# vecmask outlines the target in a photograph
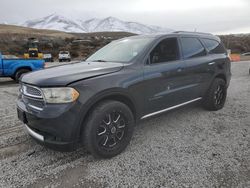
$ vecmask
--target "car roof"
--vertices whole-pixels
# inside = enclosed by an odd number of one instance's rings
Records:
[[[193,37],[199,37],[215,40],[219,42],[220,42],[220,38],[212,34],[208,33],[196,32],[180,31],[172,31],[174,32],[170,32],[165,34],[157,34],[141,35],[137,35],[130,37],[126,37],[129,38],[156,38],[156,39],[158,38],[162,38],[172,36],[174,36],[178,37],[176,36]]]

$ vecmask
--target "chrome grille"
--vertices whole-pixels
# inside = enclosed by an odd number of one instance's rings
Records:
[[[41,97],[42,96],[41,91],[35,88],[26,86],[26,92],[32,95]]]
[[[25,104],[28,104],[26,105],[34,109],[39,110],[41,111],[43,108],[45,104],[43,100],[39,99],[35,99],[33,98],[27,97],[24,95],[23,94],[22,98]]]
[[[34,86],[26,85],[23,84],[21,87],[21,91],[23,95],[31,97],[36,98],[42,99],[43,98],[42,93],[40,89]]]
[[[43,110],[44,106],[45,106],[45,102],[43,98],[42,91],[38,88],[37,87],[24,84],[21,84],[20,90],[22,97],[23,102],[27,105],[27,107],[34,109],[32,110],[36,110],[40,111]]]

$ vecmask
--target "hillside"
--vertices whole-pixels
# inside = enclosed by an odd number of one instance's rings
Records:
[[[59,50],[66,50],[70,51],[73,57],[80,59],[84,58],[106,44],[113,40],[121,38],[128,36],[134,35],[135,34],[124,32],[108,32],[86,33],[68,33],[59,31],[51,30],[37,29],[33,29],[25,27],[0,24],[0,51],[4,54],[9,54],[16,55],[22,57],[27,50],[27,39],[31,37],[35,37],[39,39],[40,43],[40,50],[44,53],[51,53],[55,57],[57,57]]]
[[[226,47],[226,48],[231,49],[232,53],[239,53],[250,52],[250,34],[235,34],[233,35],[225,35],[219,36],[223,42]]]
[[[129,36],[134,35],[133,33],[123,32],[105,32],[83,33],[68,33],[54,30],[34,29],[24,27],[8,25],[0,25],[0,51],[4,54],[9,54],[16,55],[22,57],[24,52],[26,52],[27,48],[27,39],[31,37],[35,37],[39,39],[40,43],[40,50],[44,53],[50,53],[56,58],[60,50],[67,50],[71,52],[73,58],[82,59],[88,56],[95,51],[106,44],[113,40]],[[232,53],[239,53],[250,52],[250,34],[240,34],[238,35],[224,35],[220,37],[227,48],[231,49]]]
[[[27,35],[38,36],[55,37],[59,37],[64,38],[69,37],[73,37],[74,35],[67,33],[55,30],[37,29],[30,28],[26,27],[10,25],[0,24],[0,32],[1,36],[2,34],[6,35],[10,34]]]

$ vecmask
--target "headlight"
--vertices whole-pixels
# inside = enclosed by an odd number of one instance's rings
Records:
[[[67,103],[75,101],[79,96],[79,93],[73,88],[68,87],[64,87],[62,88],[41,88],[42,91],[44,96],[47,103]]]

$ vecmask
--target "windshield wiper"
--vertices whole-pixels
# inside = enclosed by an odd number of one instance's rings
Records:
[[[101,60],[93,60],[93,62],[108,62],[104,60],[99,59]]]

